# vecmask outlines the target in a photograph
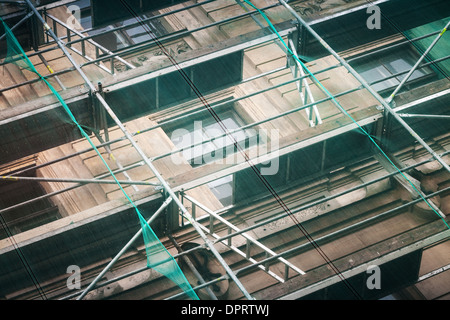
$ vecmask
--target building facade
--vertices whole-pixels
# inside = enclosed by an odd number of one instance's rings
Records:
[[[383,1],[340,0],[278,1],[273,0],[139,1],[29,1],[0,4],[0,15],[11,33],[2,28],[1,48],[3,76],[0,80],[1,179],[0,184],[0,297],[7,300],[54,299],[189,299],[180,283],[186,280],[201,300],[394,299],[448,299],[450,290],[449,163],[450,73],[448,24],[450,20],[450,5],[442,1],[413,3],[401,0]],[[11,54],[12,33],[35,71],[25,66],[19,54]],[[141,217],[147,221],[152,232],[143,227]]]

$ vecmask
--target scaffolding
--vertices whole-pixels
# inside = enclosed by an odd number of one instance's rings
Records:
[[[419,191],[406,174],[412,169],[436,161],[449,173],[450,167],[445,159],[449,151],[437,152],[403,119],[409,117],[437,118],[443,121],[448,120],[449,115],[418,114],[404,113],[408,109],[450,93],[448,89],[405,105],[396,106],[394,99],[414,72],[450,57],[422,63],[436,43],[443,37],[450,22],[442,29],[428,34],[435,39],[411,69],[369,83],[317,33],[286,1],[280,0],[265,7],[244,7],[249,1],[235,1],[245,12],[228,18],[160,38],[155,37],[143,43],[121,49],[113,52],[94,40],[95,36],[87,34],[93,29],[77,31],[44,9],[40,12],[30,0],[26,0],[30,13],[15,26],[11,31],[34,16],[45,28],[47,49],[38,50],[28,56],[40,55],[59,49],[71,63],[71,67],[51,73],[45,77],[59,79],[65,73],[76,72],[82,79],[87,91],[81,94],[92,100],[104,114],[101,119],[97,119],[99,130],[95,133],[98,140],[97,149],[103,148],[116,164],[114,174],[127,172],[133,169],[146,167],[152,171],[153,179],[144,181],[134,180],[128,175],[118,183],[135,187],[146,186],[158,191],[164,200],[148,221],[149,226],[167,210],[179,216],[172,222],[175,227],[191,226],[203,243],[194,249],[177,253],[172,257],[184,259],[199,280],[199,284],[192,288],[196,292],[206,287],[211,299],[217,299],[210,287],[225,280],[231,280],[247,300],[255,299],[239,278],[252,270],[259,269],[279,283],[284,283],[293,277],[307,275],[302,265],[296,265],[288,259],[311,245],[320,253],[320,243],[362,227],[423,201],[436,213],[437,233],[395,250],[381,258],[362,263],[355,268],[341,272],[325,254],[321,255],[325,262],[334,272],[333,276],[285,295],[283,299],[296,299],[365,271],[368,265],[375,263],[382,264],[421,248],[449,239],[450,233],[446,216],[430,199],[449,192],[449,187],[427,194]],[[392,119],[407,131],[428,155],[427,159],[408,166],[397,166],[373,139],[373,150],[386,174],[315,201],[292,208],[279,199],[281,210],[275,215],[265,218],[249,227],[241,228],[225,218],[236,209],[234,204],[215,211],[188,194],[189,190],[248,168],[257,166],[282,156],[326,140],[337,135],[359,130],[371,137],[363,128],[372,125],[383,128]],[[241,80],[237,84],[244,84],[287,71],[291,78],[253,92],[210,104],[200,92],[194,92],[194,96],[203,103],[202,108],[195,108],[187,114],[165,118],[151,126],[131,133],[113,110],[104,95],[105,88],[111,91],[118,90],[128,85],[155,79],[157,88],[160,76],[174,71],[183,72],[186,68],[244,50],[249,50],[274,41],[285,53],[286,64]],[[256,229],[281,220],[294,217],[294,224],[302,227],[302,222],[295,219],[295,214],[383,181],[395,176],[411,188],[412,200],[318,238],[313,238],[303,231],[308,241],[283,251],[269,248],[250,233]],[[178,122],[193,118],[207,110],[213,114],[215,110],[271,92],[293,84],[301,103],[295,107],[233,129],[224,128],[223,133],[158,155],[148,155],[136,141],[139,136]],[[115,62],[121,62],[129,69],[140,69],[127,59],[128,55],[155,47],[164,48],[164,43],[210,28],[251,17],[258,24],[257,36],[186,61],[176,62],[168,51],[164,53],[172,63],[159,70],[141,73],[135,78],[107,85],[99,81],[97,87],[83,70],[93,65],[110,75],[115,75]],[[237,133],[303,112],[310,128],[320,127],[327,122],[321,111],[326,104],[332,104],[338,112],[348,117],[345,123],[331,126],[331,129],[292,143],[287,143],[251,158],[240,147],[235,137]],[[229,138],[242,156],[241,160],[218,171],[208,172],[184,183],[171,185],[155,167],[155,162],[212,142],[221,138]],[[5,181],[71,182],[75,185],[0,210],[0,215],[28,204],[90,184],[116,184],[115,180],[106,180],[111,174],[105,174],[92,179],[56,178],[23,176],[28,172],[91,152],[95,149],[90,147],[0,178]],[[84,299],[89,292],[141,272],[147,268],[134,270],[118,277],[104,281],[104,277],[141,235],[143,230],[139,230],[86,287],[62,299]],[[315,64],[301,61],[297,51],[302,45],[299,35],[307,31],[333,58],[333,64],[310,71]],[[205,247],[212,253],[226,273],[212,280],[205,280],[192,265],[188,255]],[[343,68],[358,81],[356,86],[342,92],[331,93],[318,79],[322,74]],[[338,99],[362,91],[378,103],[377,108],[354,119]],[[106,35],[123,29],[139,26],[150,21],[195,8],[216,1],[208,0],[188,5],[127,25],[120,26],[104,31],[100,35]],[[139,156],[139,161],[133,164],[123,164],[113,156],[112,145],[127,142]],[[285,9],[294,20],[274,25],[268,20],[256,20],[272,8]],[[391,95],[385,100],[372,86],[398,76],[404,76]],[[246,265],[234,270],[222,256],[216,245],[224,247],[240,256]],[[105,117],[105,112],[113,121],[113,125],[120,129],[120,136],[112,138]],[[0,89],[0,94],[41,80],[36,78]],[[87,61],[80,64],[71,56],[71,51]],[[252,258],[252,248],[258,248],[261,259]],[[181,292],[166,299],[182,299],[185,293]],[[276,263],[282,264],[282,273],[270,267]],[[93,45],[95,56],[90,56],[85,49]],[[217,233],[218,224],[226,231],[225,235]],[[195,86],[191,73],[185,80]],[[274,28],[285,27],[271,33],[270,25]],[[63,34],[57,35],[58,26],[64,30]],[[382,130],[379,139],[383,138]]]

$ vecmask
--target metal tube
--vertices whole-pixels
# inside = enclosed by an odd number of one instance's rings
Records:
[[[211,138],[203,139],[200,141],[188,146],[173,150],[164,154],[152,158],[154,161],[165,157],[182,151],[217,139],[225,136],[229,134],[232,134],[245,129],[256,126],[260,124],[268,122],[279,118],[308,108],[314,105],[326,102],[333,98],[329,97],[328,98],[324,98],[315,102],[310,103],[278,114],[274,116],[242,126],[238,128],[230,130],[226,133]],[[346,91],[336,94],[335,97],[339,97],[344,95],[362,89],[360,88],[353,88],[355,89],[350,89]],[[231,103],[227,101],[222,104]],[[204,112],[203,110],[200,112]]]
[[[408,71],[402,71],[383,78],[372,82],[368,82],[368,85],[373,85],[384,81],[387,80],[406,74]],[[444,57],[442,57],[423,64],[416,69],[421,69],[450,58],[450,55]]]
[[[353,228],[359,228],[364,221],[369,222],[374,221],[377,217],[379,218],[384,216],[397,210],[405,208],[420,201],[420,199],[416,199],[399,207],[391,209],[387,212],[382,213],[374,217],[370,218],[372,220],[365,220],[344,228],[333,233],[325,235],[315,240],[318,241],[325,241],[329,238],[335,237],[337,235],[342,232],[347,232]],[[255,264],[247,266],[237,270],[236,273],[241,273],[246,272],[260,265],[274,260],[280,257],[292,254],[306,247],[310,243],[305,243],[298,246],[294,247],[270,257],[255,263]],[[106,285],[146,270],[146,267],[131,271],[128,273],[106,281],[98,285],[98,287]],[[214,280],[212,280],[201,285],[193,287],[195,291],[217,282],[227,279],[227,275],[224,275]],[[450,187],[426,196],[428,197],[433,197],[450,190]],[[173,258],[178,257],[200,248],[199,246],[179,254],[175,254]],[[182,292],[167,298],[168,300],[177,298],[186,294]],[[431,160],[426,160],[415,165],[420,165]],[[79,294],[75,293],[65,298],[70,298]],[[244,232],[244,229],[240,230]],[[216,240],[220,242],[220,239]]]
[[[307,96],[309,96],[311,103],[314,103],[315,101],[311,91],[310,87],[307,82],[307,81],[306,77],[301,81],[304,83],[305,89],[307,93]],[[322,122],[319,111],[318,112],[317,106],[315,103],[312,107],[315,115],[316,115],[316,123],[314,124],[321,124]],[[305,76],[303,68],[298,61],[294,59],[297,66],[301,73],[301,76]],[[298,56],[297,53],[296,49],[292,40],[293,39],[289,39],[289,42],[293,51],[294,55]],[[310,119],[312,122],[312,113],[311,111]]]
[[[34,12],[30,12],[18,22],[12,27],[9,29],[12,31],[21,25],[29,18],[34,14]],[[0,42],[5,36],[6,38],[6,33],[0,36]],[[12,2],[14,2],[13,0]]]
[[[356,229],[360,228],[364,224],[369,223],[392,213],[398,210],[403,209],[407,207],[417,203],[423,199],[417,199],[410,202],[384,212],[380,214],[375,216],[356,223],[352,225],[343,228],[336,231],[315,239],[316,242],[321,241],[325,241],[329,239],[335,239],[337,235]],[[280,257],[281,257],[293,254],[298,251],[307,247],[311,243],[307,242],[297,246],[284,251],[275,255],[256,262],[255,263],[241,268],[236,271],[237,274],[242,273],[248,272],[252,269],[264,264],[268,263]],[[450,187],[440,190],[432,194],[427,195],[426,198],[430,198],[438,195],[442,193],[450,190]],[[217,239],[216,241],[220,241],[225,238],[223,236],[221,239]],[[182,295],[183,294],[178,294],[170,298]],[[193,287],[194,291],[200,287]],[[240,230],[243,231],[244,229]]]
[[[5,0],[1,0],[0,3],[4,3],[16,5],[21,6],[25,5],[25,2],[23,1],[6,0]]]
[[[303,79],[310,76],[306,75],[275,85],[268,88],[262,89],[252,93],[236,98],[215,104],[210,105],[210,109],[215,109],[224,106],[228,104],[237,102],[266,92],[272,90],[279,88],[286,85]],[[204,109],[202,109],[195,111],[189,113],[189,114],[167,120],[149,128],[148,129],[140,130],[141,133],[144,132],[161,127],[170,123],[184,119],[190,117],[197,114],[205,112]],[[315,73],[316,74],[322,73],[334,68],[338,67],[338,64],[321,70]],[[355,89],[356,90],[359,88]]]
[[[260,78],[266,76],[270,75],[277,72],[282,71],[288,68],[286,66],[282,66],[282,67],[277,68],[267,72],[263,73],[259,73],[258,75],[247,78],[242,80],[241,83],[244,83],[252,81]]]
[[[238,248],[237,247],[232,245],[233,246],[229,246],[230,249],[240,255],[247,260],[252,263],[256,263],[257,261],[253,258],[249,257],[246,253],[242,251]],[[266,270],[264,266],[262,266],[258,265],[259,268],[278,281],[282,283],[283,283],[284,280],[275,273],[269,270]],[[213,237],[217,239],[221,237],[215,233],[211,233],[213,232],[205,226],[200,224],[200,227]],[[221,241],[223,245],[227,245],[225,241]]]
[[[177,9],[172,10],[169,12],[164,13],[146,18],[139,21],[135,22],[129,24],[116,27],[91,35],[84,36],[85,40],[111,33],[119,31],[123,29],[139,26],[142,23],[144,23],[170,15],[196,7],[202,5],[212,2],[217,0],[206,0],[201,2],[200,2],[184,7]],[[97,28],[88,28],[80,31],[82,33],[87,33],[92,31]],[[64,37],[60,37],[61,40],[65,39]]]
[[[398,176],[394,176],[394,177],[405,190],[413,196],[411,197],[416,197],[418,194],[423,200],[425,195],[425,194],[421,189],[420,187],[414,188],[414,190],[411,189],[409,184],[408,184]],[[436,206],[434,202],[430,201],[431,202],[427,202],[430,207],[430,208],[434,210],[436,214],[438,214],[445,223],[445,221],[446,215],[442,212],[438,206]],[[393,171],[389,166],[388,163],[384,157],[382,157],[378,154],[374,156],[385,170],[389,172],[390,168]]]
[[[446,230],[439,233],[431,235],[426,238],[421,240],[417,240],[410,244],[394,251],[391,251],[380,256],[372,257],[370,261],[367,261],[355,267],[345,270],[339,275],[333,275],[314,283],[305,286],[278,299],[280,300],[296,300],[311,293],[330,286],[341,281],[343,277],[346,278],[350,278],[355,275],[365,273],[370,265],[374,265],[379,266],[389,261],[393,261],[399,257],[432,245],[450,237],[450,230]]]
[[[363,225],[374,221],[392,213],[398,210],[404,209],[423,200],[419,197],[418,199],[411,201],[372,217],[361,221],[354,224],[335,231],[315,239],[315,242],[325,241],[329,239],[336,239],[336,236],[342,233],[348,232],[353,229],[357,229]],[[243,272],[247,271],[257,266],[274,260],[281,256],[289,255],[306,247],[310,245],[310,242],[307,242],[293,248],[287,250],[274,256],[259,261],[254,265],[246,266],[236,271],[237,274]],[[430,198],[438,195],[444,192],[450,191],[450,187],[446,188],[425,196],[425,198]],[[449,232],[448,228],[446,232]]]
[[[438,34],[440,31],[436,31],[428,34],[411,39],[407,39],[397,43],[383,47],[367,53],[365,53],[349,59],[347,59],[347,62],[349,62],[357,60],[366,57],[370,56],[370,55],[379,53],[388,50],[395,48],[395,47],[410,44],[410,42],[412,42],[427,38],[434,35]]]
[[[371,87],[367,83],[353,68],[330,47],[308,24],[298,15],[296,11],[291,8],[284,0],[278,0],[282,5],[286,7],[297,20],[320,42],[324,47],[329,52],[364,86],[383,106],[417,141],[448,171],[450,172],[450,166],[432,150],[424,140],[406,123],[376,91]],[[336,103],[339,109],[343,108],[338,104]]]
[[[225,280],[228,280],[227,275],[223,275],[215,279],[200,285],[193,287],[193,290],[196,291],[215,283]],[[164,299],[165,300],[170,300],[181,297],[186,294],[185,292],[181,292],[181,293],[176,294]]]
[[[12,85],[8,87],[2,88],[0,89],[0,93],[3,92],[10,90],[15,89],[24,85],[31,84],[43,80],[40,78],[36,78],[34,79],[29,80],[16,84]],[[52,73],[44,77],[44,78],[48,79],[52,77],[55,77],[62,74],[76,70],[72,67],[73,68],[69,68],[56,72]]]
[[[255,10],[252,15],[251,13],[251,17],[260,28],[263,29],[265,28],[262,22],[257,19],[254,14],[258,13]],[[235,0],[236,3],[243,9],[247,12],[249,12],[248,8],[243,4],[241,0]],[[287,53],[286,49],[280,41],[281,40],[277,39],[275,41],[278,46],[286,53]]]
[[[99,44],[92,39],[85,36],[80,32],[72,28],[71,28],[66,24],[60,20],[53,16],[48,14],[47,16],[51,19],[55,21],[65,28],[70,32],[72,32],[76,35],[80,37],[83,41],[80,40],[82,45],[82,56],[85,56],[85,52],[84,45],[85,41],[87,41],[91,44],[97,49],[95,50],[99,49],[106,53],[110,54],[113,52]],[[136,68],[136,67],[125,60],[123,58],[117,57],[118,60],[122,62],[127,66],[132,69]],[[73,44],[73,43],[72,41],[71,43],[69,39],[69,43]]]
[[[414,41],[422,39],[439,33],[439,31],[405,41],[379,50],[389,49],[397,45],[401,45],[409,42],[410,41]],[[124,28],[129,27],[135,24],[137,25],[139,23],[134,23],[132,24],[118,27],[113,29],[107,30],[103,33],[99,33],[94,35],[84,36],[84,39],[88,39],[120,29]],[[182,7],[184,8],[174,10],[170,12],[155,16],[142,20],[144,22],[153,19],[176,13],[176,12],[185,10],[190,8],[188,7]],[[29,57],[33,56],[39,53],[44,53],[58,48],[58,46],[54,46],[41,50],[36,53],[31,53],[27,56]],[[215,1],[217,0],[208,0],[203,2],[192,5],[191,7],[193,7],[207,3],[208,2]],[[86,33],[95,29],[90,27],[89,29],[85,29],[80,31],[80,33]],[[82,40],[75,40],[67,43],[69,45],[75,43]],[[354,58],[347,60],[352,61],[360,58],[359,56]],[[67,37],[60,37],[61,41]],[[4,37],[6,35],[1,35],[0,39]],[[4,64],[4,62],[0,62],[0,66]],[[29,14],[34,14],[33,12]],[[379,52],[377,51],[371,53]]]
[[[450,115],[439,115],[421,114],[409,114],[399,113],[398,115],[401,117],[414,117],[427,118],[444,119],[450,119]]]
[[[42,54],[38,54],[38,55],[42,62],[43,62],[50,73],[50,74],[54,74],[54,71],[50,66],[48,62]],[[66,88],[63,84],[61,80],[59,79],[58,75],[53,76],[62,90],[66,90]],[[40,78],[39,79],[40,81]]]
[[[195,276],[201,284],[205,284],[206,283],[204,279],[197,269],[195,267],[189,258],[185,255],[181,257],[186,264],[191,270]],[[183,251],[170,232],[167,234],[168,237],[179,252],[183,252]],[[218,300],[217,296],[215,296],[211,289],[208,287],[206,287],[206,290],[209,296],[212,300]]]
[[[196,221],[192,220],[190,214],[180,201],[179,199],[158,171],[150,160],[140,148],[117,117],[103,98],[102,96],[97,94],[96,96],[105,108],[111,117],[119,127],[138,153],[160,182],[164,190],[169,194],[185,216],[193,226],[220,263],[242,292],[248,299],[253,300],[253,299],[225,261],[220,254],[215,248],[213,244],[206,236]]]
[[[242,18],[255,13],[256,11],[245,13],[229,18],[219,21],[214,22],[210,24],[189,30],[163,37],[157,40],[160,42],[173,40],[193,33],[199,31],[221,24],[230,22],[234,20]],[[156,45],[153,42],[149,44],[150,40],[148,42],[134,46],[129,46],[125,48],[121,49],[117,51],[112,54],[108,54],[99,58],[85,63],[81,65],[83,67],[89,64],[100,62],[104,60],[110,59],[119,55],[131,53],[135,51],[145,49],[148,47]],[[279,4],[272,4],[274,5],[267,6],[263,8],[264,10],[279,6]],[[69,43],[71,44],[82,40],[74,40]]]
[[[444,90],[434,93],[433,93],[422,98],[419,98],[415,100],[409,102],[400,106],[395,107],[395,111],[397,112],[409,109],[422,104],[427,103],[432,100],[441,98],[450,94],[450,88]]]
[[[118,168],[122,170],[123,168],[122,164],[117,160],[113,154],[111,149],[109,145],[107,145],[104,147],[110,158],[114,159],[113,160],[116,164]],[[123,174],[128,179],[126,180],[131,182],[133,181],[127,172],[124,169]],[[104,143],[105,142],[98,132],[95,133],[95,134],[98,140],[102,143]],[[133,189],[137,192],[139,190],[136,184],[132,184]]]
[[[357,190],[368,185],[375,183],[395,175],[399,172],[393,172],[377,179],[372,180],[360,185],[344,191],[335,195],[324,198],[317,201],[301,207],[297,209],[294,209],[293,213],[303,210],[322,203],[335,198]],[[24,205],[68,191],[69,191],[78,187],[82,185],[78,185],[76,186],[70,187],[23,202],[10,207],[6,208],[0,210],[0,214],[14,209]],[[251,227],[244,229],[240,230],[237,234],[248,231],[263,225],[284,217],[284,214],[280,216],[274,217],[270,220],[261,222]],[[432,161],[433,158],[429,158],[431,159],[424,160],[413,165],[401,169],[402,172],[409,170],[413,168]],[[124,170],[129,170],[138,166],[143,166],[143,161],[141,163],[125,167]],[[234,207],[230,206],[229,207],[215,211],[217,213],[221,212],[225,209],[229,210]],[[99,179],[109,176],[109,173],[96,177]],[[439,155],[442,157],[450,153],[450,151],[447,151]],[[19,174],[27,171],[31,169],[19,171],[14,174]],[[231,237],[225,235],[224,239],[230,239]],[[122,170],[118,170],[113,173],[118,173],[122,172]],[[71,155],[61,158],[63,160],[71,156]],[[80,153],[86,152],[88,151],[84,150],[79,152]],[[35,168],[42,167],[42,165]],[[77,153],[74,155],[78,155],[78,151]],[[199,219],[202,220],[201,216]]]
[[[31,170],[35,170],[66,160],[71,158],[91,151],[95,148],[91,147],[90,147],[64,156],[58,158],[35,166],[14,172],[11,176],[14,176]],[[115,142],[119,142],[123,140],[125,138],[120,138],[113,141],[111,141],[102,143],[96,146],[97,149],[111,144]],[[110,174],[108,174],[104,176],[108,176]],[[96,177],[99,178],[101,177]]]
[[[30,80],[17,84],[8,87],[0,89],[0,92],[2,92],[20,87],[20,86],[37,82],[41,80],[41,78],[38,78]],[[262,74],[242,80],[241,84],[243,83],[254,80],[266,75],[280,71],[287,68],[282,66],[281,68],[275,69],[266,73]],[[375,81],[369,83],[367,84],[372,85],[407,73],[409,71],[403,71],[397,73]],[[449,59],[450,59],[450,55],[440,58],[436,59],[432,61],[425,63],[416,69],[421,69],[433,64]],[[44,78],[49,78],[58,75],[75,70],[74,66],[69,68],[65,69],[46,76]],[[322,70],[320,70],[314,73],[315,75],[329,70],[341,66],[338,64]],[[29,56],[35,55],[49,51],[47,50],[42,50],[35,53],[31,53]],[[285,85],[298,80],[292,80],[294,81],[289,81],[282,84],[281,85]],[[247,97],[244,96],[237,99],[244,99]],[[6,64],[3,61],[0,65]],[[9,62],[12,62],[19,59],[16,59]],[[304,79],[300,77],[296,79]],[[309,78],[309,75],[304,76]],[[280,84],[276,86],[280,86]]]
[[[211,105],[212,109],[220,107],[230,103],[238,102],[239,101],[253,96],[259,94],[266,92],[270,90],[275,89],[281,86],[289,84],[303,78],[304,77],[300,77],[295,79],[285,82],[269,88],[260,90],[256,92],[237,98]],[[148,132],[154,129],[159,128],[172,122],[181,120],[187,117],[203,112],[203,110],[199,110],[192,113],[171,119],[166,121],[162,121],[155,125],[141,130],[133,134],[133,136]],[[44,164],[31,168],[16,172],[15,174],[23,173],[29,170],[35,169],[67,159],[93,150],[93,147],[89,147],[85,149],[62,157],[48,162]],[[123,135],[122,137],[102,143],[96,146],[96,148],[104,147],[108,145],[122,141],[127,138]],[[339,66],[335,65],[319,71],[314,74],[316,74],[327,71]],[[37,81],[42,80],[39,78],[32,81]],[[73,66],[70,71],[76,70]],[[280,70],[276,69],[277,70],[273,72],[280,71]],[[330,100],[326,97],[326,101]],[[168,153],[163,156],[169,155]],[[285,67],[281,68],[285,70]],[[321,103],[321,101],[315,103]],[[246,79],[249,81],[251,79]],[[0,88],[0,92],[2,91]]]
[[[32,170],[38,169],[73,157],[94,150],[93,146],[82,150],[59,158],[37,166],[19,171],[14,173],[12,176],[17,175]],[[305,77],[300,77],[296,79],[288,81],[270,88],[261,90],[248,95],[244,96],[220,103],[216,105],[212,105],[211,108],[217,108],[227,104],[239,101],[250,97],[279,87],[280,86],[285,85],[297,81],[297,79],[302,79]],[[236,132],[240,130],[252,127],[278,118],[303,109],[308,107],[312,104],[308,104],[308,105],[300,107],[254,123],[246,125],[234,130],[231,130],[230,133]],[[137,133],[133,135],[141,134],[160,127],[169,123],[183,119],[183,118],[191,116],[195,114],[203,112],[203,110],[199,110],[188,115],[174,118],[165,122],[161,122],[154,126],[141,130]],[[97,145],[96,148],[104,147],[125,140],[127,137],[122,137]],[[189,147],[184,147],[153,158],[153,161],[184,150]],[[360,89],[356,88],[334,95],[337,97]],[[205,143],[218,138],[216,137],[188,146],[191,147]],[[337,67],[337,65],[318,71],[316,74],[327,71],[328,70]],[[325,98],[314,103],[318,104],[330,100],[330,98]],[[224,134],[219,137],[226,135]]]
[[[216,108],[231,103],[236,102],[279,87],[296,81],[299,79],[304,79],[304,77],[300,77],[267,89],[263,89],[254,93],[220,103],[216,105],[211,105],[211,108]],[[177,121],[203,111],[198,111],[185,116],[177,117],[167,121],[161,122],[157,125],[144,129],[140,130],[136,135],[150,131],[172,122]],[[35,167],[34,168],[26,169],[14,174],[17,174],[36,168],[42,167],[74,156],[94,150],[90,147],[86,149],[63,157]],[[9,87],[0,90],[1,92],[19,87],[19,86],[39,81],[42,79],[38,78]],[[121,137],[101,144],[96,146],[98,148],[103,147],[118,142],[123,141],[126,137]],[[273,120],[285,114],[284,113],[252,124],[239,128],[242,129],[272,120]],[[404,71],[393,75],[370,83],[371,85],[405,73],[408,71]],[[417,69],[419,69],[439,61],[450,58],[450,55],[424,64]],[[46,77],[46,79],[55,75],[76,70],[72,67],[65,70],[59,71]],[[167,156],[178,151],[184,150],[183,148],[159,156],[153,159],[155,160]],[[318,74],[329,70],[338,67],[340,64],[324,69],[320,70],[313,74]],[[243,83],[260,77],[266,74],[262,74],[242,81]],[[283,67],[268,72],[267,74],[280,71],[287,67]],[[321,103],[330,100],[330,98],[326,98],[315,103]],[[303,106],[299,108],[296,108],[296,111],[302,110]],[[306,106],[312,105],[310,103]],[[335,97],[339,96],[338,93]],[[349,93],[349,91],[343,93]],[[208,142],[209,140],[203,141]]]
[[[99,288],[114,282],[139,273],[148,270],[148,266],[146,266],[131,271],[113,278],[97,284],[91,288],[91,290]],[[194,248],[184,251],[181,253],[174,254],[173,257],[175,259],[181,257],[201,248],[203,246],[199,246]],[[81,294],[81,292],[78,292],[71,294],[60,299],[64,300],[72,298],[77,296]],[[207,285],[211,283],[209,282],[208,281]],[[160,263],[156,264],[154,265],[160,265],[158,264]],[[179,294],[185,294],[183,293],[185,292],[181,293]],[[226,274],[225,277],[227,277]]]
[[[421,276],[417,279],[417,282],[419,282],[427,279],[443,272],[450,269],[450,264],[446,264],[448,265],[439,268]]]

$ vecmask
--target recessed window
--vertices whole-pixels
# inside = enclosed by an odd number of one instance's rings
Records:
[[[355,69],[369,84],[373,82],[372,87],[378,92],[383,93],[396,88],[404,78],[409,70],[411,70],[420,57],[408,46],[403,46],[402,49],[383,51],[366,56],[355,60],[351,63]],[[419,82],[434,74],[431,68],[425,67],[414,71],[406,83],[410,84]],[[397,75],[402,72],[407,72],[400,75]]]
[[[193,119],[181,121],[169,127],[163,127],[164,131],[168,134],[176,149],[187,148],[181,152],[183,156],[194,168],[211,162],[224,161],[224,158],[236,155],[237,150],[235,142],[243,149],[247,148],[257,143],[257,135],[255,130],[239,130],[245,123],[234,110],[226,110],[218,113],[218,119],[214,119],[209,113],[205,113]],[[229,175],[215,180],[209,183],[208,186],[221,203],[225,206],[231,205],[233,201],[233,175]],[[224,135],[224,127],[232,137]],[[208,141],[203,144],[198,144],[203,141]]]

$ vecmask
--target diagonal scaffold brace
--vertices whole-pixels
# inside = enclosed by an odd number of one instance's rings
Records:
[[[278,0],[298,21],[302,25],[307,29],[310,33],[331,55],[335,57],[342,66],[359,81],[364,88],[377,100],[378,100],[384,109],[386,111],[396,119],[415,139],[421,145],[450,173],[450,166],[426,143],[397,113],[392,107],[391,104],[392,100],[388,98],[388,101],[384,100],[349,64],[331,48],[329,44],[325,42],[323,38],[315,32],[293,8],[283,0]],[[447,29],[445,27],[443,30],[427,51],[431,50],[432,47]],[[411,74],[417,66],[414,66],[410,72]],[[417,65],[420,63],[424,56],[418,61]]]

